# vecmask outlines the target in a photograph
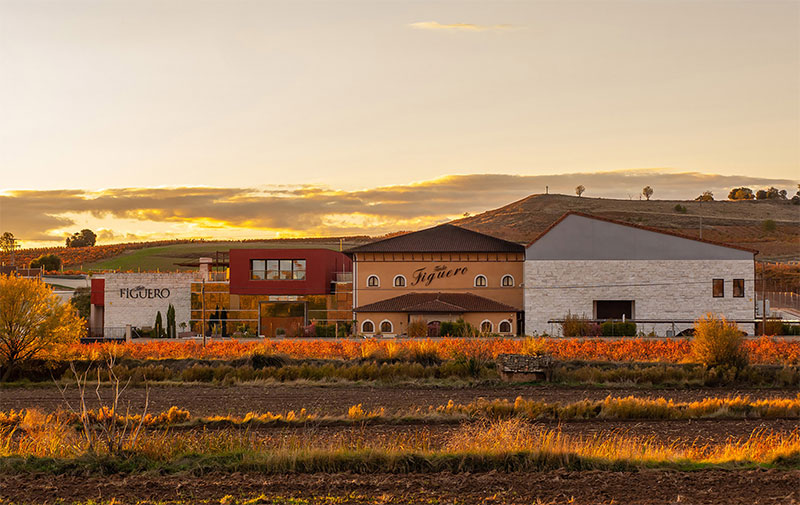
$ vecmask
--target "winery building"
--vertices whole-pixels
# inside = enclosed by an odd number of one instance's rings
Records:
[[[189,272],[151,273],[106,273],[92,277],[90,327],[92,336],[124,337],[128,324],[145,334],[152,329],[158,312],[165,318],[169,305],[175,308],[175,320],[180,332],[197,333],[221,332],[224,328],[227,335],[241,334],[273,336],[304,336],[310,326],[317,325],[350,328],[352,321],[352,260],[341,252],[325,249],[235,249],[214,258],[200,258],[197,270]]]
[[[463,319],[481,332],[517,335],[521,332],[523,297],[522,281],[524,258],[524,246],[449,224],[439,226],[370,243],[348,250],[353,259],[355,330],[365,335],[404,335],[411,321],[423,321],[428,327],[428,336],[437,336],[441,322]]]
[[[639,330],[664,335],[676,334],[693,326],[693,321],[709,312],[737,321],[742,330],[753,334],[755,284],[754,250],[742,247],[686,237],[649,228],[571,211],[562,217],[526,247],[524,272],[525,294],[525,326],[527,334],[540,333],[558,334],[561,325],[555,323],[569,314],[595,320],[623,319],[635,321]]]

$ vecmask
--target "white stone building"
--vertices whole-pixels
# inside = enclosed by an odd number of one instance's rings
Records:
[[[91,277],[91,304],[90,325],[93,334],[97,334],[102,327],[105,337],[124,337],[126,325],[142,328],[153,328],[157,312],[161,312],[162,320],[166,327],[166,315],[170,303],[175,307],[175,318],[179,332],[181,322],[189,323],[191,306],[191,283],[199,276],[198,272],[178,273],[109,273]]]
[[[596,320],[625,318],[636,322],[639,331],[661,335],[675,334],[693,326],[693,321],[709,312],[722,315],[739,323],[739,327],[750,334],[754,333],[755,299],[754,283],[756,250],[685,237],[644,227],[570,211],[527,246],[524,272],[525,334],[560,334],[561,325],[550,321],[563,320],[568,313]]]

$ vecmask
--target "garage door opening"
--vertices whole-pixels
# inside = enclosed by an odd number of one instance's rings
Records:
[[[620,320],[623,319],[629,320],[634,318],[634,301],[630,300],[595,300],[594,305],[595,319],[601,320],[610,319]]]

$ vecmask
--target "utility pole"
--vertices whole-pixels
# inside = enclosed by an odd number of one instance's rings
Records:
[[[206,341],[205,320],[205,278],[203,278],[201,288],[201,296],[202,324],[201,329],[203,337],[203,347],[207,346],[206,345]]]
[[[766,263],[762,261],[762,272],[761,276],[762,292],[762,336],[766,335],[766,322],[767,318],[766,309]]]

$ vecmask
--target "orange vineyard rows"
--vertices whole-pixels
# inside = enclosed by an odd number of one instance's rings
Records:
[[[280,354],[299,359],[331,359],[390,358],[416,352],[432,352],[442,359],[471,358],[492,359],[503,353],[521,353],[528,343],[524,340],[502,339],[466,339],[445,338],[440,340],[394,341],[362,340],[271,340],[259,342],[245,342],[236,340],[212,341],[205,348],[199,342],[168,342],[150,341],[143,343],[119,344],[72,344],[50,350],[46,357],[52,359],[102,359],[110,353],[119,358],[146,359],[235,359],[256,353],[269,354]],[[607,340],[597,339],[536,339],[537,345],[551,353],[556,359],[631,362],[659,362],[678,363],[691,361],[691,341],[684,339],[647,340],[641,339]],[[800,365],[800,341],[763,337],[745,342],[751,363]]]

